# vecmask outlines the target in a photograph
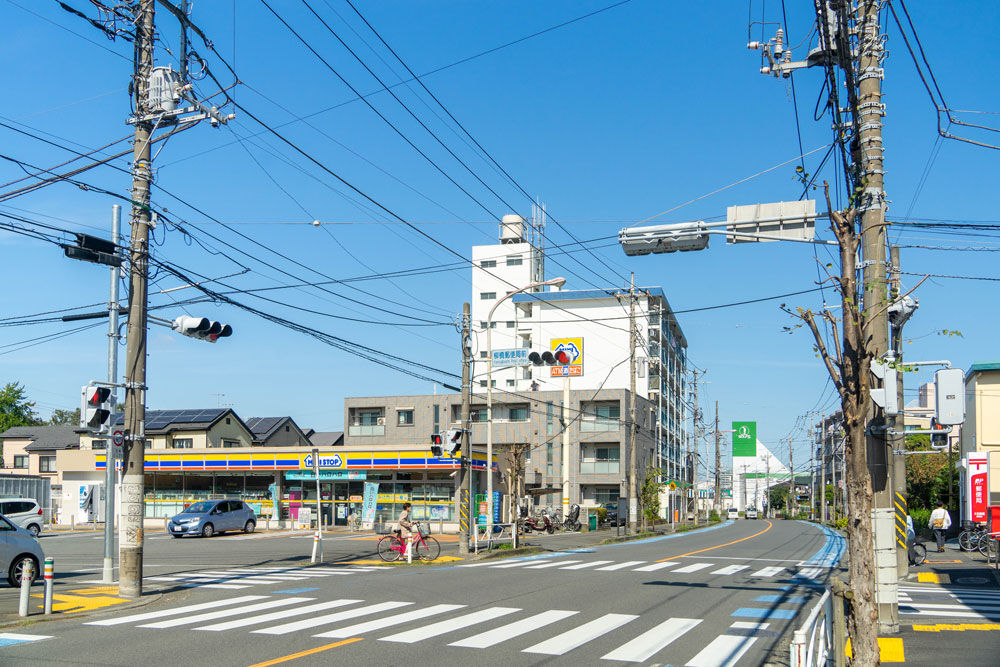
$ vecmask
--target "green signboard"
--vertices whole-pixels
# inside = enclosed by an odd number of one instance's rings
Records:
[[[732,440],[733,444],[733,457],[756,457],[756,422],[752,421],[741,421],[739,422],[732,422],[733,436]]]

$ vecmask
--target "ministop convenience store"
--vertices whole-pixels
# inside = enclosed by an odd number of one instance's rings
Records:
[[[313,469],[312,450],[285,447],[264,449],[257,447],[243,449],[184,451],[145,450],[145,517],[157,520],[174,515],[196,500],[238,497],[248,503],[260,517],[292,522],[298,518],[299,508],[306,506],[316,511],[316,478]],[[324,524],[345,525],[352,510],[360,514],[364,482],[379,483],[376,522],[392,523],[399,516],[404,502],[411,502],[415,519],[444,523],[447,530],[457,525],[456,484],[459,460],[447,457],[433,457],[427,450],[381,450],[353,448],[319,452],[320,492]],[[485,454],[473,452],[473,493],[485,487]],[[95,470],[104,471],[106,463],[105,454],[95,452]]]

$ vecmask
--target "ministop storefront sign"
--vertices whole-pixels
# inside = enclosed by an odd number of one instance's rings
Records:
[[[333,470],[320,468],[319,477],[320,481],[355,480],[363,480],[367,479],[367,474],[365,471],[345,470]],[[290,471],[285,473],[285,479],[289,481],[316,481],[316,475],[314,471],[310,470],[306,471]]]

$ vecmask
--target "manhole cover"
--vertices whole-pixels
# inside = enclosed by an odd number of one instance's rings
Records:
[[[955,580],[955,583],[962,584],[977,584],[975,585],[988,583],[988,579],[981,577],[963,577]]]

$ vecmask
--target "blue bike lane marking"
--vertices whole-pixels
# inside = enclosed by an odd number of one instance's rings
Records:
[[[803,567],[825,567],[832,568],[838,565],[846,550],[846,540],[840,533],[826,526],[803,521],[798,522],[815,527],[822,531],[826,537],[824,545],[812,556],[807,560],[802,562]]]

